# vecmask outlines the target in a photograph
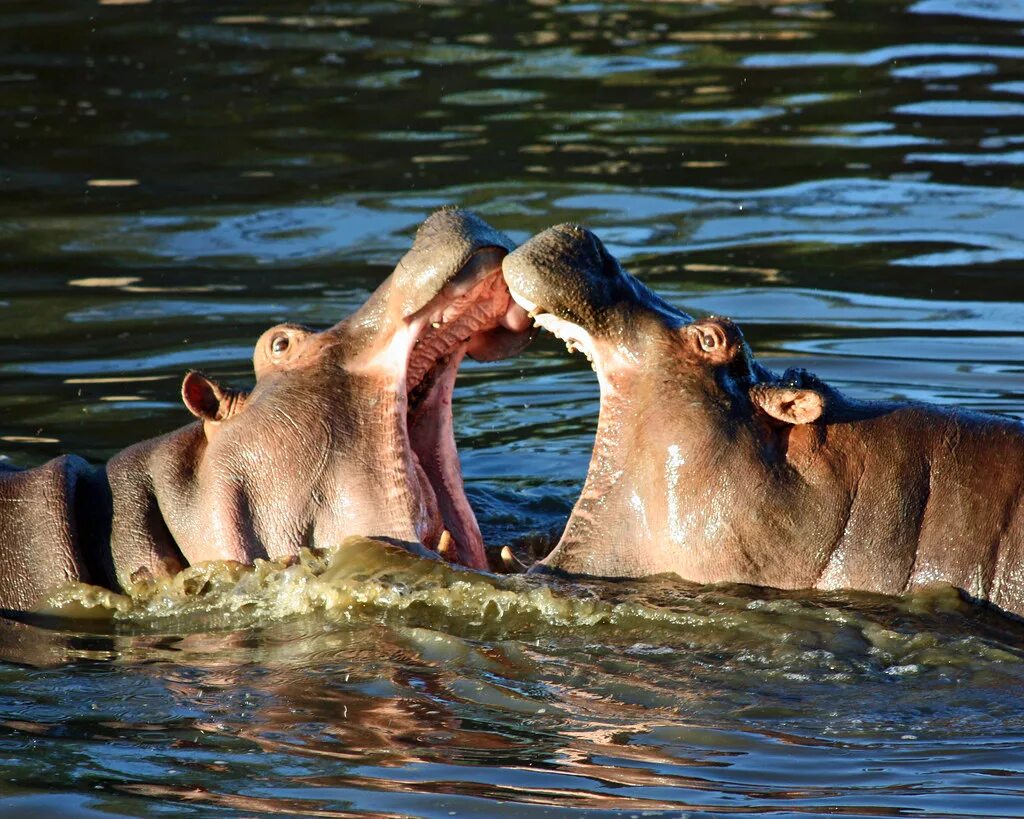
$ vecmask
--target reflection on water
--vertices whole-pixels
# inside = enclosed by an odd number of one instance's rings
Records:
[[[613,585],[553,586],[528,577],[495,578],[409,557],[381,544],[353,539],[327,558],[308,555],[296,566],[193,570],[160,588],[143,589],[137,602],[107,599],[114,620],[93,633],[57,633],[8,622],[0,633],[3,655],[36,668],[8,670],[19,682],[18,711],[0,720],[0,743],[32,742],[47,752],[10,771],[22,787],[41,787],[68,768],[99,804],[134,813],[148,800],[305,815],[361,807],[374,813],[445,815],[448,810],[515,815],[526,805],[614,810],[725,810],[808,812],[827,806],[852,815],[903,815],[905,805],[933,804],[923,815],[942,815],[952,793],[983,815],[1013,815],[1022,780],[1009,764],[1024,723],[1014,692],[1024,681],[1024,630],[973,609],[949,591],[895,601],[868,595],[794,595],[735,587],[695,588],[667,578]],[[54,687],[92,705],[85,714],[53,701]]]
[[[253,3],[10,1],[0,11],[9,46],[0,55],[0,311],[7,341],[0,373],[3,457],[25,466],[71,450],[95,460],[188,421],[176,389],[191,366],[241,386],[251,380],[251,345],[266,326],[285,319],[324,327],[359,305],[407,246],[416,223],[442,203],[471,207],[518,240],[561,220],[590,223],[629,267],[684,309],[734,315],[772,367],[806,366],[858,396],[929,399],[1024,417],[1024,313],[1019,282],[1024,253],[1022,4],[956,0],[904,2],[528,3]],[[454,572],[366,546],[328,561],[181,577],[176,586],[90,609],[96,617],[36,626],[0,621],[1,810],[11,812],[380,815],[635,813],[1023,816],[1022,631],[943,592],[900,600],[692,588],[673,579],[561,587]],[[559,530],[589,461],[598,392],[591,372],[543,338],[520,360],[467,365],[456,389],[456,423],[470,496],[490,544]]]

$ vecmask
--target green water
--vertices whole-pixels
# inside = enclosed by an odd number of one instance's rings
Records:
[[[1024,417],[1024,38],[1024,4],[964,0],[690,3],[415,3],[8,2],[0,8],[0,313],[5,355],[0,365],[0,452],[23,467],[71,450],[99,462],[127,445],[186,423],[177,386],[192,366],[238,386],[249,382],[251,346],[264,328],[284,319],[325,327],[361,303],[407,247],[416,224],[448,202],[472,208],[518,240],[561,220],[590,224],[631,270],[685,310],[732,315],[770,367],[805,366],[857,397],[910,397]],[[690,586],[675,579],[576,585],[460,573],[362,542],[294,567],[188,577],[137,602],[109,599],[105,618],[34,626],[0,624],[0,814],[401,816],[662,815],[1024,816],[1024,628],[939,591],[903,600]],[[596,421],[597,385],[587,365],[543,337],[518,360],[464,366],[455,395],[456,425],[469,495],[490,545],[558,533],[582,484]]]

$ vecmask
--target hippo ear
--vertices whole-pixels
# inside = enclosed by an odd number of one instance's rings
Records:
[[[218,384],[197,371],[192,370],[187,373],[182,384],[182,399],[187,409],[194,415],[205,420],[217,420],[223,397],[223,390]]]
[[[826,404],[825,396],[819,391],[812,389],[766,384],[759,384],[752,387],[749,392],[751,400],[755,407],[776,421],[784,424],[797,425],[811,424],[819,420],[824,415]]]
[[[244,405],[247,393],[225,388],[195,370],[187,372],[182,384],[182,398],[185,405],[192,414],[206,421],[218,422],[223,421],[240,411]]]

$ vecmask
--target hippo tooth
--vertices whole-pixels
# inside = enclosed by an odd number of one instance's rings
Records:
[[[447,556],[451,548],[453,541],[452,536],[448,530],[444,529],[440,537],[437,547],[437,553],[443,557]]]
[[[431,327],[434,329],[439,329],[441,326],[441,322],[437,321],[435,321],[431,323]]]
[[[500,553],[501,560],[507,569],[522,572],[526,570],[527,566],[517,559],[509,547],[506,544],[502,549]]]

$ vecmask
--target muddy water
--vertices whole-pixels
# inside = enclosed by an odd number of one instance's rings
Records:
[[[441,203],[470,206],[519,240],[559,220],[586,221],[627,265],[680,307],[738,318],[757,352],[774,367],[806,366],[859,397],[913,397],[1024,417],[1024,67],[1024,7],[1014,2],[555,4],[98,2],[8,2],[0,7],[0,333],[0,440],[9,461],[28,466],[70,450],[95,460],[187,421],[176,391],[189,366],[244,386],[252,342],[269,324],[285,319],[326,326],[360,303],[407,246],[415,224]],[[40,628],[0,623],[0,813],[261,815],[679,815],[1024,816],[1024,629],[939,591],[902,600],[689,586],[676,580],[572,586],[454,572],[359,540],[295,566],[191,574],[136,598],[92,600],[91,617]],[[466,366],[456,391],[456,421],[469,492],[489,543],[548,536],[564,522],[586,470],[598,402],[592,372],[545,338],[519,360]]]

